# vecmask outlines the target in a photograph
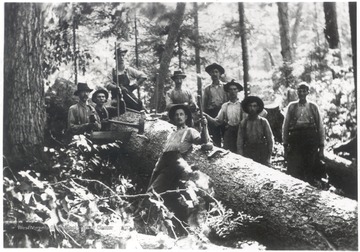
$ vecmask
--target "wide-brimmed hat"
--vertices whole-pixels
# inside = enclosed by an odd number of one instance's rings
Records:
[[[205,68],[205,70],[210,76],[213,69],[218,69],[220,73],[220,74],[224,74],[225,72],[224,68],[220,65],[216,63],[214,63],[210,65]]]
[[[297,89],[305,89],[310,90],[310,87],[308,83],[304,82],[300,82],[298,85]]]
[[[177,109],[183,109],[185,113],[187,116],[186,125],[190,126],[191,124],[192,119],[192,115],[188,105],[180,104],[176,104],[172,106],[169,111],[168,114],[169,117],[171,122],[175,121],[174,120],[174,116]]]
[[[257,103],[259,107],[258,114],[263,111],[264,107],[264,102],[259,97],[255,96],[247,96],[241,103],[242,108],[246,113],[250,113],[248,111],[248,105],[251,103],[255,102]]]
[[[231,85],[235,85],[237,87],[239,92],[243,90],[243,86],[239,83],[235,82],[234,78],[232,81],[225,84],[224,87],[224,89],[227,93],[229,90],[229,88]]]
[[[94,90],[90,88],[87,84],[88,83],[78,83],[77,85],[77,89],[74,93],[75,96],[76,94],[76,97],[79,93],[79,92],[83,91],[87,91],[90,92]]]
[[[96,98],[97,94],[102,93],[105,95],[106,100],[108,99],[109,93],[104,89],[99,89],[95,91],[92,95],[92,100],[95,104],[96,102]]]
[[[179,76],[183,78],[183,79],[187,77],[186,76],[181,70],[176,70],[178,71],[174,71],[173,75],[171,77],[172,80],[174,80],[174,78]]]

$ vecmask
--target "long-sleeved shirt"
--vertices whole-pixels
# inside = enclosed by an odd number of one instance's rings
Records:
[[[325,133],[323,124],[319,110],[316,104],[312,102],[308,101],[302,104],[297,101],[291,102],[288,106],[286,114],[283,125],[283,141],[284,145],[288,144],[289,131],[304,128],[315,128],[319,135],[319,142],[320,146],[324,146],[325,137]]]
[[[205,87],[204,91],[202,104],[203,106],[204,111],[216,108],[220,108],[222,104],[228,101],[228,97],[223,87],[225,83],[220,82],[219,85],[214,85],[213,83]]]
[[[69,108],[68,115],[68,128],[72,134],[81,134],[89,131],[88,127],[88,123],[90,123],[90,115],[94,115],[95,119],[94,130],[100,130],[101,126],[100,119],[94,108],[90,105],[86,103],[80,102],[76,103],[78,104],[73,105]]]
[[[215,124],[220,125],[226,123],[231,126],[235,126],[239,125],[245,114],[241,107],[241,102],[238,100],[234,101],[236,102],[229,101],[223,104],[222,103],[221,109],[218,114],[214,120]]]
[[[267,120],[261,116],[257,116],[253,121],[248,118],[243,119],[240,124],[238,132],[237,143],[237,149],[238,153],[242,155],[244,148],[244,144],[256,144],[267,143],[269,152],[271,156],[273,145],[273,136],[271,128]]]
[[[175,151],[179,151],[182,154],[186,152],[191,148],[193,143],[196,144],[201,144],[201,137],[199,132],[192,128],[190,128],[186,126],[184,126],[184,127],[173,132],[169,134],[163,152]]]
[[[147,79],[147,75],[143,72],[134,68],[130,67],[126,67],[123,71],[118,71],[118,75],[122,75],[125,74],[128,78],[130,82],[129,84],[125,84],[124,87],[129,89],[129,91],[133,91],[133,89],[131,87],[130,83],[134,81],[138,81],[142,79]],[[115,79],[116,81],[116,74],[114,69],[113,68],[113,72],[107,76],[108,82],[107,86],[106,84],[107,89],[112,89],[115,84],[115,86],[117,85]],[[131,83],[134,84],[136,83]]]
[[[188,103],[188,105],[194,104],[196,107],[196,104],[193,96],[190,90],[186,89],[179,89],[175,87],[167,92],[165,97],[166,105],[166,109],[169,110],[173,104],[181,104]]]

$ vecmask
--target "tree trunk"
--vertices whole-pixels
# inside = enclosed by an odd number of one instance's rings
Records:
[[[350,24],[351,30],[351,34],[352,52],[352,56],[353,68],[354,76],[355,90],[355,94],[357,94],[357,20],[356,16],[357,10],[357,3],[355,2],[350,2],[348,3],[349,7]]]
[[[248,55],[247,38],[247,34],[245,20],[244,3],[240,2],[238,3],[239,17],[239,24],[241,41],[242,49],[243,69],[244,92],[245,97],[247,97],[250,91],[248,87],[249,77],[249,59]]]
[[[329,177],[329,183],[337,188],[342,190],[345,194],[357,200],[357,168],[356,164],[346,159],[340,157],[336,155],[329,152],[325,152],[324,158],[325,168],[327,173]]]
[[[230,153],[222,157],[208,158],[199,147],[195,147],[186,159],[190,165],[197,165],[201,171],[210,176],[214,181],[217,198],[236,211],[242,211],[253,216],[264,216],[256,232],[260,243],[271,249],[287,249],[328,250],[332,249],[345,250],[357,250],[357,202],[353,200],[325,191],[318,190],[306,183],[281,172],[262,165],[236,154]],[[152,170],[161,152],[167,136],[174,128],[166,122],[159,120],[155,121],[147,121],[145,125],[145,135],[141,136],[133,134],[128,144],[124,146],[129,161],[138,160],[132,163],[132,168],[149,177]]]
[[[173,52],[177,38],[179,33],[180,27],[183,21],[186,3],[178,2],[175,13],[171,23],[169,32],[165,46],[164,51],[161,58],[159,73],[157,83],[158,81],[158,100],[157,107],[158,111],[163,111],[165,106],[164,105],[164,85],[168,71],[169,66],[172,58]]]
[[[295,17],[295,22],[293,27],[291,37],[291,41],[292,55],[295,59],[296,55],[297,41],[299,27],[301,20],[301,14],[303,6],[303,3],[298,3],[297,5],[297,9]]]
[[[289,23],[288,16],[288,3],[284,2],[279,2],[277,3],[278,7],[278,11],[279,27],[280,31],[281,49],[281,54],[283,58],[284,63],[287,64],[291,64],[292,62],[291,48],[290,41]]]
[[[194,7],[194,28],[195,52],[195,59],[196,69],[196,73],[199,74],[201,73],[200,53],[199,34],[199,27],[198,14],[198,3],[196,2],[193,3]],[[200,95],[199,91],[202,91],[198,88],[202,86],[201,79],[200,77],[197,77],[197,83],[198,91],[198,95]],[[198,105],[201,106],[201,104]]]
[[[337,21],[336,2],[324,2],[323,5],[325,17],[325,30],[324,28],[325,37],[331,49],[335,49],[339,48],[340,39],[339,38],[338,28]]]
[[[20,166],[31,162],[40,155],[43,147],[43,137],[46,117],[45,112],[44,86],[41,65],[42,61],[43,27],[44,22],[41,4],[29,3],[5,3],[5,10],[4,81],[4,153],[10,163],[14,166]]]

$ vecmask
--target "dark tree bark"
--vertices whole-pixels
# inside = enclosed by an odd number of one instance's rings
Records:
[[[169,33],[165,44],[165,48],[161,58],[159,73],[157,80],[158,84],[158,100],[157,107],[158,111],[163,111],[165,106],[164,105],[164,85],[168,71],[169,65],[171,61],[176,41],[179,34],[180,27],[183,21],[186,4],[187,3],[179,2],[177,5],[170,27]]]
[[[350,21],[351,33],[352,53],[353,69],[354,73],[355,93],[356,95],[357,93],[357,31],[357,19],[356,15],[357,11],[357,2],[349,2],[349,11]]]
[[[194,27],[195,51],[195,59],[196,69],[196,73],[199,74],[201,73],[200,52],[199,36],[199,32],[198,9],[198,3],[196,2],[193,3],[194,7]],[[198,91],[198,95],[202,95],[199,93],[202,88],[201,78],[199,77],[197,77],[197,83]]]
[[[339,48],[340,39],[339,38],[338,28],[337,21],[336,2],[324,2],[323,5],[325,17],[325,30],[324,28],[325,37],[331,49],[335,49]]]
[[[284,64],[288,64],[292,63],[292,58],[291,51],[289,26],[288,13],[288,3],[284,2],[279,2],[277,3],[278,7],[278,11],[279,27],[280,31],[281,49],[281,54],[283,58]]]
[[[43,16],[41,4],[29,3],[5,3],[5,29],[4,74],[4,154],[13,165],[22,165],[32,161],[41,153],[43,146],[43,138],[45,122],[45,111],[44,86],[41,66],[42,60]]]
[[[239,17],[239,23],[241,42],[242,50],[243,70],[244,93],[245,97],[247,97],[250,91],[248,87],[249,77],[249,59],[248,55],[247,38],[247,33],[246,29],[245,18],[244,3],[240,2],[238,3]]]
[[[264,216],[256,232],[260,242],[270,249],[286,249],[329,250],[333,249],[344,250],[358,250],[357,227],[357,202],[353,200],[328,192],[318,190],[306,183],[281,172],[259,164],[249,159],[236,154],[230,153],[222,157],[219,154],[210,159],[198,146],[185,158],[190,165],[195,165],[203,172],[213,179],[217,198],[235,211],[242,211],[253,216]],[[131,162],[132,168],[149,177],[152,170],[162,151],[167,135],[175,128],[166,122],[159,120],[157,121],[147,121],[145,125],[145,136],[140,136],[133,134],[128,144],[124,146],[129,162],[137,159],[137,163]]]
[[[303,6],[303,3],[298,3],[297,6],[297,10],[295,16],[295,22],[292,31],[291,37],[291,41],[292,55],[295,59],[296,56],[297,40],[298,35],[299,27],[301,20],[301,14]]]

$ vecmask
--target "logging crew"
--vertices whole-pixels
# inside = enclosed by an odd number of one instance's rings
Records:
[[[318,107],[315,103],[308,101],[306,97],[309,93],[309,85],[305,82],[301,82],[298,86],[297,93],[300,100],[292,102],[288,105],[283,127],[283,133],[284,155],[287,162],[287,171],[290,175],[313,184],[314,179],[319,179],[318,175],[322,176],[317,171],[317,167],[319,159],[324,157],[324,148],[325,134],[323,124]]]
[[[217,116],[221,108],[222,104],[228,101],[227,95],[223,87],[224,83],[220,81],[220,76],[225,73],[224,69],[220,64],[214,63],[205,68],[205,71],[211,76],[212,82],[211,84],[205,87],[203,97],[202,105],[204,112],[213,118]],[[209,124],[209,132],[212,137],[213,142],[215,146],[221,147],[221,138],[224,131],[224,126],[217,126],[213,124]]]
[[[181,180],[185,179],[192,171],[190,167],[184,159],[183,159],[191,149],[193,144],[201,144],[205,142],[198,131],[187,126],[191,121],[191,112],[187,105],[179,104],[171,107],[169,114],[169,118],[177,127],[175,131],[169,134],[162,154],[156,164],[149,183],[148,191],[154,190],[158,193],[178,188]],[[206,128],[207,121],[204,116],[203,121],[205,125],[204,133],[206,137],[209,137],[207,127]]]
[[[101,131],[109,131],[111,124],[107,121],[110,119],[117,116],[117,109],[114,107],[109,107],[105,106],[106,103],[108,99],[109,94],[108,93],[105,89],[98,89],[93,93],[92,97],[92,101],[96,104],[95,109],[100,119],[101,125]],[[123,111],[125,106],[123,101],[122,100],[120,110]]]
[[[238,131],[237,144],[237,150],[239,154],[252,159],[255,161],[265,165],[270,166],[270,160],[272,152],[273,146],[273,135],[269,124],[266,118],[258,115],[264,110],[264,103],[259,97],[255,96],[249,96],[243,100],[241,104],[243,110],[249,115],[241,121]]]
[[[112,99],[112,106],[116,106],[116,100],[118,95],[123,98],[127,107],[139,111],[144,109],[143,105],[140,99],[133,94],[133,91],[139,87],[147,78],[145,73],[134,68],[130,67],[125,64],[124,58],[128,50],[121,48],[117,48],[115,54],[117,54],[117,70],[118,78],[116,75],[116,71],[114,68],[111,75],[112,76],[108,76],[109,82],[106,86],[107,89],[111,91]],[[136,82],[130,86],[131,81]],[[117,79],[119,83],[119,87],[117,84]],[[125,111],[121,112],[125,114]]]
[[[235,153],[237,152],[237,142],[238,128],[241,121],[244,117],[244,113],[241,107],[241,103],[238,97],[238,93],[243,90],[243,86],[233,80],[224,85],[224,89],[227,93],[230,100],[222,105],[220,110],[215,119],[205,113],[205,115],[210,125],[213,124],[217,126],[225,125],[224,139],[223,144],[223,148],[231,151]]]
[[[71,135],[82,134],[86,132],[89,133],[94,130],[95,131],[100,130],[101,126],[100,119],[96,112],[94,107],[88,104],[89,93],[93,90],[88,87],[87,83],[78,83],[77,89],[74,93],[74,95],[79,97],[79,101],[77,104],[73,105],[69,108],[68,115],[68,131]]]

